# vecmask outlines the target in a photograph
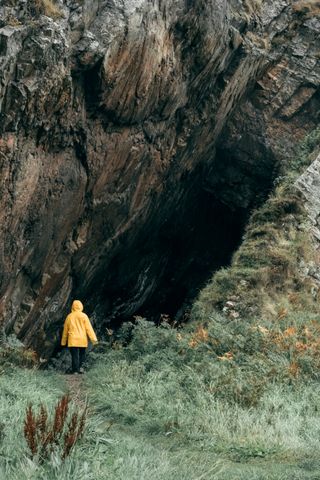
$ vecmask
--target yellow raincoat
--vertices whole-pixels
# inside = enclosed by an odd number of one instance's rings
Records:
[[[97,338],[87,315],[83,311],[83,305],[79,300],[75,300],[72,305],[72,311],[67,317],[65,321],[64,326],[61,343],[62,346],[75,347],[88,347],[88,336],[92,343],[97,343]]]

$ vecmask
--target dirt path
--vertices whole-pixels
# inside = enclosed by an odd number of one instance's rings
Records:
[[[71,398],[75,405],[79,407],[81,409],[85,408],[87,400],[87,397],[84,385],[83,376],[84,375],[76,375],[73,374],[66,376],[66,382]]]

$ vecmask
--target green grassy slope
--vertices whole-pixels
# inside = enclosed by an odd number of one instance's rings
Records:
[[[142,322],[137,328],[137,339],[129,347],[91,355],[92,365],[85,378],[84,393],[89,395],[91,407],[86,433],[69,458],[63,463],[57,454],[42,464],[31,460],[22,433],[25,408],[30,401],[36,404],[43,401],[51,409],[56,399],[66,390],[66,378],[59,374],[15,368],[8,372],[3,371],[0,380],[1,413],[0,476],[9,480],[22,479],[60,479],[164,480],[207,479],[227,480],[250,479],[269,480],[319,479],[320,453],[320,386],[316,383],[301,385],[272,385],[264,392],[255,406],[248,407],[214,396],[214,369],[204,370],[204,365],[195,362],[194,367],[181,361],[179,353],[172,353],[175,341],[171,329],[164,327],[157,329]],[[152,343],[158,350],[153,352],[141,351],[140,338]]]

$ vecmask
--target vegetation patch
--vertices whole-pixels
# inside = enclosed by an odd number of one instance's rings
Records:
[[[36,17],[42,15],[44,15],[50,17],[54,19],[58,19],[63,17],[63,14],[59,7],[55,1],[56,0],[33,0],[30,2],[29,9],[31,14]]]
[[[256,332],[256,344],[246,347],[247,336],[240,338],[238,331],[231,339],[231,331],[225,332],[225,345],[220,345],[221,351],[217,352],[212,331],[185,329],[178,332],[167,324],[157,327],[139,318],[136,324],[131,326],[132,341],[124,348],[120,342],[122,333],[118,332],[117,344],[105,353],[95,353],[91,373],[85,380],[97,413],[103,420],[103,424],[108,432],[110,461],[113,466],[117,465],[119,478],[138,479],[140,475],[144,478],[181,480],[187,478],[244,479],[312,478],[317,470],[301,467],[304,457],[309,459],[308,466],[317,461],[316,446],[318,439],[316,432],[320,424],[317,394],[318,384],[312,381],[303,384],[293,381],[285,370],[286,362],[282,356],[275,353],[266,361],[263,354],[258,354],[260,334]],[[233,343],[240,345],[244,353],[231,356],[218,355]],[[277,368],[279,382],[272,382],[272,368]],[[162,462],[161,469],[157,468],[160,455]],[[110,478],[115,478],[112,466]],[[118,464],[119,454],[124,463]],[[313,434],[307,433],[311,427]],[[146,441],[149,447],[145,449]]]
[[[257,394],[248,385],[254,386],[255,377],[260,377],[260,382],[265,381],[262,374],[265,363],[261,361],[254,374],[245,368],[246,358],[221,360],[204,341],[210,339],[212,332],[177,331],[166,324],[157,327],[139,318],[135,325],[128,325],[118,336],[112,347],[102,343],[100,353],[90,352],[91,365],[85,377],[85,389],[91,404],[85,435],[78,441],[65,459],[54,449],[48,457],[40,460],[38,453],[31,458],[29,447],[24,435],[25,413],[31,403],[35,423],[53,425],[49,419],[51,410],[54,418],[56,409],[66,391],[65,378],[57,373],[11,367],[0,374],[0,477],[12,480],[59,480],[82,479],[138,480],[142,478],[156,480],[212,479],[219,480],[277,480],[281,479],[314,480],[318,476],[320,446],[319,383],[311,381],[303,384],[296,382],[271,383]],[[121,346],[121,335],[127,335],[129,329],[132,340],[126,347]],[[279,373],[285,363],[279,361]],[[196,342],[196,346],[190,346],[191,339]],[[241,389],[247,396],[241,398]]]
[[[293,3],[293,7],[292,7],[294,11],[308,18],[319,15],[320,13],[320,1],[318,0],[298,0]]]
[[[7,344],[3,344],[5,345],[0,346],[0,370],[8,370],[8,368],[13,368],[17,366],[21,367],[30,368],[35,368],[39,365],[38,358],[37,354],[33,350],[25,348],[24,346],[18,346]]]

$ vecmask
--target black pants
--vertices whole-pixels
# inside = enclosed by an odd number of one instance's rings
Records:
[[[80,372],[79,371],[85,361],[86,347],[69,347],[72,359],[72,373]]]

